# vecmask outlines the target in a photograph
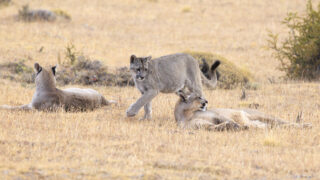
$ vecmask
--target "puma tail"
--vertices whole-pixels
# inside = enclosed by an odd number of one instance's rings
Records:
[[[216,87],[218,79],[217,74],[217,70],[218,66],[222,63],[218,60],[217,61],[216,60],[212,66],[211,67],[209,71],[209,68],[205,68],[210,72],[202,72],[201,75],[202,80],[203,84],[207,86],[210,89],[212,89]],[[204,74],[207,74],[208,76],[207,78]]]
[[[117,104],[117,101],[111,100],[107,101],[109,100],[106,100],[102,95],[102,104],[101,102],[102,106],[107,106],[113,104]]]
[[[27,111],[28,110],[32,110],[32,106],[31,108],[30,104],[25,104],[27,105],[16,106],[2,105],[0,105],[0,109],[9,110],[23,110]]]

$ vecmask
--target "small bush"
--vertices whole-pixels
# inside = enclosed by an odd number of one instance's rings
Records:
[[[197,59],[200,65],[202,64],[202,59],[205,59],[208,63],[210,67],[216,60],[220,60],[221,64],[218,68],[219,76],[220,74],[218,85],[219,88],[228,89],[232,89],[238,87],[252,88],[251,86],[252,76],[250,72],[248,70],[239,68],[227,59],[220,56],[209,53],[201,52],[197,52],[187,51],[186,53],[190,54],[192,56],[196,59]]]
[[[48,10],[38,9],[33,9],[35,10],[30,9],[28,5],[24,5],[18,12],[18,19],[24,21],[28,22],[39,21],[47,21],[52,22],[56,20],[57,20],[57,18],[69,20],[71,20],[71,17],[67,12],[60,9],[56,9],[52,11]],[[1,0],[0,0],[0,4],[1,4]]]
[[[77,52],[75,47],[74,44],[70,43],[69,43],[66,48],[65,55],[65,56],[67,60],[67,64],[71,65],[75,65],[74,64],[76,60],[77,55],[78,57],[78,52]]]
[[[134,82],[131,75],[129,68],[125,67],[118,68],[109,73],[108,67],[103,65],[102,61],[96,60],[91,60],[83,56],[78,56],[77,59],[73,65],[66,65],[60,64],[57,71],[56,76],[57,84],[60,85],[76,84],[87,85],[110,86],[134,86]],[[0,78],[7,79],[23,83],[27,83],[29,84],[34,83],[35,75],[32,67],[26,66],[23,60],[19,61],[0,64]]]
[[[57,82],[60,85],[74,84],[91,85],[114,86],[135,86],[129,70],[127,67],[118,68],[112,72],[108,72],[108,67],[104,66],[101,61],[97,60],[91,60],[83,56],[78,56],[74,64],[65,66],[63,65],[59,66],[56,76]]]
[[[22,6],[22,7],[18,12],[19,18],[23,20],[27,20],[28,18],[29,9],[29,5],[26,5]]]
[[[11,2],[11,0],[0,0],[0,7],[3,6],[8,6]]]
[[[280,70],[285,71],[288,78],[293,79],[304,79],[313,80],[320,79],[320,4],[319,2],[317,10],[314,9],[310,0],[309,0],[307,4],[305,16],[300,16],[296,13],[289,13],[282,23],[288,27],[289,31],[288,37],[284,40],[280,46],[278,44],[278,34],[269,33],[269,46],[274,52],[275,57],[280,61],[281,65]]]
[[[24,5],[18,12],[18,19],[24,21],[28,22],[37,21],[55,21],[56,19],[56,14],[50,11],[46,10],[31,10],[28,5]]]
[[[59,70],[56,77],[58,84],[64,85],[69,84],[97,85],[112,86],[134,86],[134,82],[131,75],[130,71],[127,67],[123,67],[119,68],[112,72],[113,73],[108,72],[108,67],[103,65],[102,61],[96,60],[90,60],[90,58],[83,56],[81,52],[78,52],[73,44],[69,43],[66,48],[65,54],[66,60],[59,66]],[[58,55],[58,61],[61,61],[59,57]]]
[[[24,60],[18,60],[20,61],[16,61],[3,64],[0,64],[0,73],[1,71],[0,77],[4,79],[7,79],[19,81],[28,83],[32,83],[33,81],[34,75],[33,70],[32,68],[25,65]]]

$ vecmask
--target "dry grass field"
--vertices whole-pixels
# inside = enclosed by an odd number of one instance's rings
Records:
[[[240,132],[214,132],[185,130],[177,128],[173,115],[173,109],[178,96],[162,94],[156,97],[153,102],[153,121],[137,121],[143,114],[142,110],[135,118],[125,118],[125,111],[140,95],[134,87],[92,87],[99,91],[109,99],[117,100],[120,104],[85,113],[68,113],[20,112],[0,111],[0,179],[320,179],[320,87],[318,83],[296,82],[285,82],[281,80],[282,72],[277,69],[279,63],[266,48],[268,29],[284,36],[287,30],[280,23],[289,11],[303,12],[305,8],[305,1],[275,0],[264,1],[244,0],[228,0],[224,1],[202,0],[112,0],[105,1],[95,0],[88,1],[82,0],[33,0],[14,0],[13,4],[6,7],[0,7],[0,63],[23,59],[31,66],[36,62],[45,65],[57,64],[59,55],[63,60],[66,46],[72,42],[79,52],[94,59],[99,59],[105,64],[113,67],[128,66],[130,54],[135,54],[139,56],[150,55],[154,57],[189,50],[210,52],[221,55],[238,65],[251,71],[258,85],[258,90],[247,90],[247,100],[240,100],[241,89],[204,91],[211,107],[225,107],[229,108],[248,107],[251,103],[259,104],[259,110],[294,122],[298,113],[302,110],[304,121],[312,123],[314,128],[305,130],[293,129],[251,130]],[[15,20],[15,16],[22,5],[28,3],[31,8],[62,9],[71,15],[72,21],[42,22],[27,23]],[[0,79],[0,104],[18,105],[27,103],[31,100],[34,90],[34,85],[27,85],[7,80]],[[276,83],[270,84],[268,78],[276,79]],[[43,46],[43,52],[38,51]]]

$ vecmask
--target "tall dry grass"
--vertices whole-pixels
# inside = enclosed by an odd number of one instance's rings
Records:
[[[45,65],[56,64],[59,54],[63,59],[65,48],[72,41],[77,49],[85,55],[102,60],[106,65],[117,66],[127,65],[130,54],[159,56],[187,50],[204,51],[220,54],[240,66],[244,66],[254,74],[259,85],[258,91],[247,91],[247,100],[240,101],[241,89],[205,91],[210,107],[227,107],[232,108],[247,107],[251,104],[259,104],[259,110],[294,122],[298,112],[303,111],[304,121],[313,123],[313,128],[309,130],[288,129],[252,130],[237,133],[225,132],[190,131],[177,128],[174,121],[173,108],[178,96],[161,94],[153,100],[153,120],[140,122],[138,118],[142,116],[142,110],[136,118],[125,118],[125,109],[141,95],[135,88],[93,87],[110,99],[118,100],[118,105],[84,113],[68,113],[18,112],[0,111],[0,179],[112,179],[236,179],[320,179],[320,128],[319,124],[320,110],[319,84],[300,82],[268,84],[268,78],[278,78],[283,74],[276,69],[278,63],[266,49],[267,29],[285,34],[286,30],[279,23],[289,10],[302,12],[304,8],[304,1],[251,1],[247,0],[233,1],[219,1],[199,0],[177,1],[162,0],[84,1],[67,0],[63,1],[30,1],[22,0],[0,10],[0,63],[21,59],[25,59],[28,65],[38,62]],[[73,17],[71,22],[60,21],[53,23],[27,23],[15,21],[14,17],[21,5],[28,3],[32,8],[63,9]],[[26,85],[0,79],[0,104],[9,104],[16,105],[30,102],[34,91],[34,85]],[[43,46],[43,52],[37,51]]]

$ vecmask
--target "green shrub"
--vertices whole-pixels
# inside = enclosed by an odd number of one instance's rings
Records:
[[[218,71],[220,75],[218,85],[219,88],[228,89],[232,89],[237,87],[252,88],[256,88],[254,87],[253,87],[251,81],[252,83],[253,78],[250,72],[246,69],[237,67],[237,66],[225,58],[220,56],[209,53],[201,52],[185,51],[199,61],[199,64],[202,64],[202,59],[205,59],[210,66],[217,60],[221,60],[221,64],[218,68]]]
[[[289,29],[289,33],[285,40],[278,45],[278,34],[269,33],[269,46],[274,52],[275,57],[280,61],[281,65],[280,70],[285,71],[288,78],[293,79],[305,79],[312,80],[319,79],[320,75],[320,4],[319,2],[317,10],[314,9],[310,0],[309,0],[306,7],[306,14],[300,16],[296,13],[289,13],[282,23]]]

